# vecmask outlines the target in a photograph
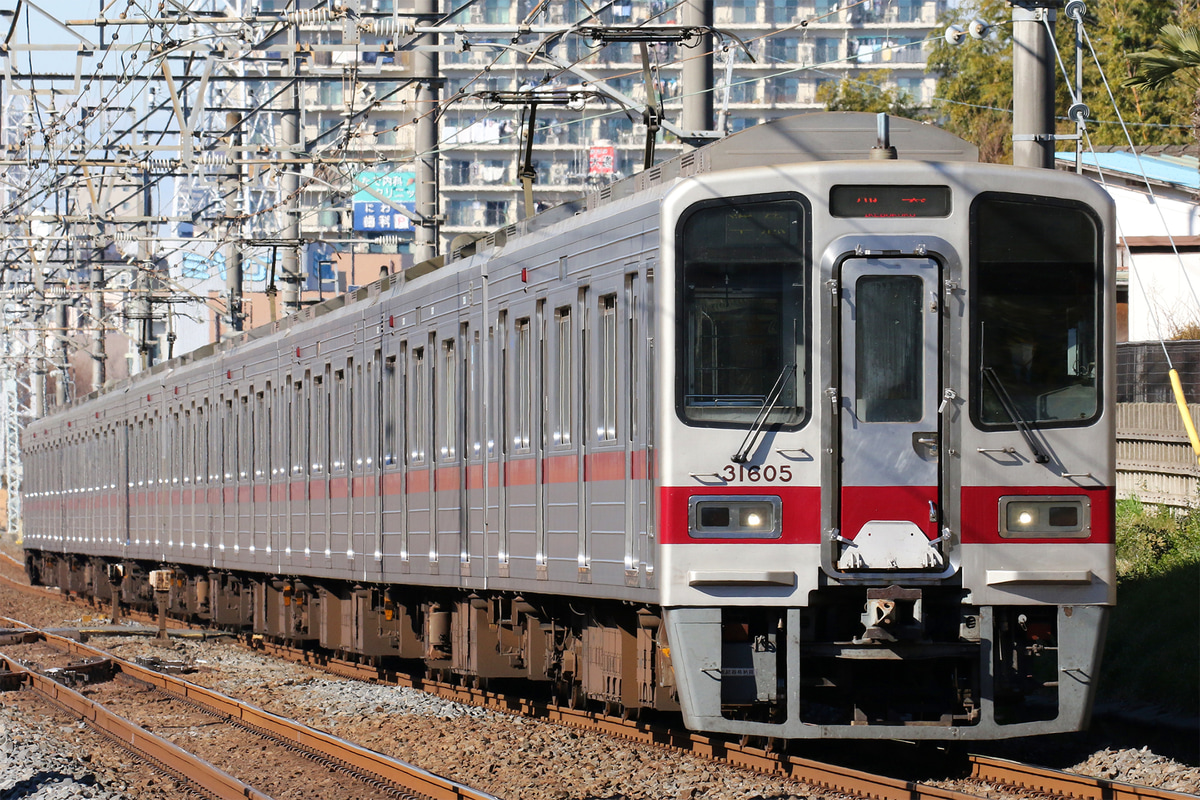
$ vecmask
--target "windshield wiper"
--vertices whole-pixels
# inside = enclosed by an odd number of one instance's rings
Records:
[[[1050,459],[1038,446],[1034,436],[1032,426],[1020,416],[1009,394],[992,367],[982,367],[981,374],[985,377],[997,396],[1004,411],[1024,438],[1034,457],[1035,462],[1041,464],[1048,463]]]
[[[792,363],[784,366],[773,387],[765,399],[762,407],[743,443],[731,458],[734,463],[743,464],[748,461],[750,452],[753,448],[757,438],[770,414],[776,407],[788,382],[795,372],[796,364]]]

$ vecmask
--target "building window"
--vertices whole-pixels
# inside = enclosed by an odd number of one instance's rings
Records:
[[[485,211],[485,224],[490,227],[499,227],[507,224],[508,207],[509,202],[505,200],[491,200],[486,202]]]
[[[375,119],[374,124],[375,142],[379,145],[397,145],[399,133],[396,129],[399,125],[398,120],[393,118]]]
[[[770,21],[776,23],[790,23],[796,20],[799,10],[799,0],[771,0],[769,11],[771,17]]]
[[[768,59],[777,62],[796,62],[800,60],[800,47],[801,39],[797,37],[772,37],[766,41],[766,54]]]
[[[768,78],[765,88],[766,94],[765,102],[776,104],[786,104],[798,102],[799,79],[795,77],[776,77]]]
[[[815,48],[814,59],[817,65],[830,63],[839,60],[840,56],[839,50],[840,40],[836,38],[822,37],[815,40]]]
[[[488,24],[506,24],[510,22],[509,15],[511,4],[510,0],[482,0],[484,22]]]
[[[757,0],[730,0],[729,5],[729,22],[733,24],[746,23],[753,23],[757,21],[757,8],[758,4]]]

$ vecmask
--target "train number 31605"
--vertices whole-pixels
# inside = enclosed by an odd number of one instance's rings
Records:
[[[777,467],[772,465],[746,467],[742,465],[727,464],[720,473],[722,479],[728,482],[749,482],[753,483],[762,482],[768,483],[785,482],[790,482],[793,476],[790,464]]]

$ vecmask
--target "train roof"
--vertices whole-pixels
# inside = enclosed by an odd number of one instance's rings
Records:
[[[401,275],[390,275],[348,293],[305,308],[288,317],[204,346],[68,403],[64,411],[96,396],[130,387],[164,373],[263,338],[362,301],[374,299],[392,288],[488,249],[503,246],[506,241],[547,228],[579,214],[690,177],[716,171],[807,162],[869,159],[877,146],[881,117],[886,117],[891,144],[899,159],[946,162],[978,162],[978,149],[970,143],[932,125],[900,117],[857,112],[820,112],[781,118],[752,127],[687,152],[535,216],[453,246],[450,255],[415,265]]]
[[[978,162],[978,148],[969,142],[932,125],[901,117],[860,112],[818,112],[781,118],[757,125],[687,152],[535,216],[452,246],[449,255],[416,265],[406,272],[406,278],[414,278],[491,246],[501,245],[508,239],[549,226],[580,213],[671,181],[715,171],[820,161],[866,160],[878,149],[881,118],[886,120],[890,142],[898,159],[945,162]]]

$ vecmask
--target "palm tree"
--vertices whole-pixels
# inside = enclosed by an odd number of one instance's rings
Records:
[[[1178,81],[1194,90],[1192,116],[1193,134],[1200,143],[1200,28],[1192,26],[1185,28],[1175,25],[1166,25],[1160,30],[1157,48],[1147,51],[1131,53],[1128,57],[1138,70],[1134,76],[1125,81],[1125,86],[1152,89]]]

